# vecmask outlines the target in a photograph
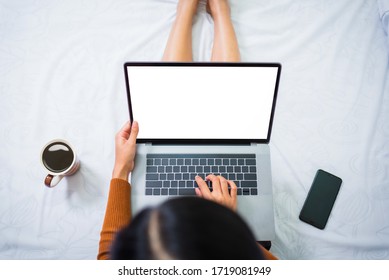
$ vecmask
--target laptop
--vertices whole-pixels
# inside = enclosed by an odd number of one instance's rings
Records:
[[[238,212],[252,229],[258,241],[272,240],[275,236],[273,201],[269,142],[271,134],[281,67],[279,63],[207,63],[145,62],[129,62],[124,64],[130,119],[139,122],[140,130],[138,135],[135,168],[131,174],[132,194],[132,210],[134,214],[146,207],[156,205],[168,199],[184,195],[195,195],[194,189],[196,185],[194,178],[198,174],[202,178],[211,173],[219,175],[235,182],[238,187]]]

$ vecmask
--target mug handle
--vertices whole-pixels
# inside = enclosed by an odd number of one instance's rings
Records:
[[[44,182],[47,187],[51,188],[56,186],[61,180],[64,176],[63,175],[59,175],[55,176],[50,174],[48,174],[45,179]]]

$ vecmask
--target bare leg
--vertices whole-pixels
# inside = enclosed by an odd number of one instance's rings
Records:
[[[214,20],[214,43],[212,53],[211,61],[232,62],[236,62],[240,61],[240,56],[238,44],[233,25],[232,24],[230,14],[230,8],[227,0],[208,0],[207,7],[208,11],[212,16]]]
[[[193,61],[192,52],[192,23],[194,15],[197,9],[198,0],[179,0],[177,8],[177,14],[171,30],[162,60],[165,61]]]

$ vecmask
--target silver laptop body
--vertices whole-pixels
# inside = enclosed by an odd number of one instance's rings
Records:
[[[258,241],[273,240],[275,235],[273,201],[269,144],[281,69],[281,65],[277,63],[197,63],[129,62],[124,64],[130,119],[139,121],[140,131],[138,136],[135,168],[131,176],[132,192],[132,208],[133,214],[146,207],[156,205],[168,199],[183,195],[193,195],[193,178],[195,174],[203,177],[211,173],[219,174],[234,179],[238,186],[238,212],[250,226]],[[227,165],[217,165],[218,161]]]

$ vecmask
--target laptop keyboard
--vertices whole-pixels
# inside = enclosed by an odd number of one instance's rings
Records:
[[[195,195],[195,188],[197,184],[194,177],[197,175],[204,179],[209,174],[220,175],[229,180],[234,181],[238,188],[237,195],[258,195],[256,160],[255,154],[147,154],[146,181],[146,195],[160,195],[165,196],[188,195]],[[211,191],[212,189],[212,183],[206,181]]]

